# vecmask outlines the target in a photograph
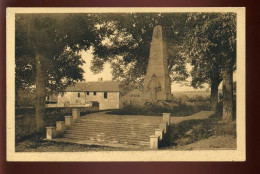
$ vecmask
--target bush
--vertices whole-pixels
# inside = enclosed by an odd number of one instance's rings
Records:
[[[15,141],[18,142],[30,137],[33,136],[33,135],[36,131],[36,127],[35,118],[31,116],[27,116],[23,117],[23,119],[16,120],[15,123]]]

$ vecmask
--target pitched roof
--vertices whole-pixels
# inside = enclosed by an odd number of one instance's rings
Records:
[[[93,82],[81,83],[77,83],[73,86],[67,88],[65,91],[70,92],[77,92],[90,91],[103,92],[101,91],[110,92],[118,92],[120,91],[119,84],[121,83],[114,81],[102,81],[98,82]]]

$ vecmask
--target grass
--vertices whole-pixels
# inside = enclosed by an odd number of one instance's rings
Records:
[[[41,137],[45,136],[45,129],[39,132],[36,132],[36,125],[35,118],[35,114],[33,113],[24,112],[23,115],[18,116],[20,117],[16,117],[15,124],[15,142],[17,143],[25,140],[29,138],[38,137],[40,136]],[[48,126],[54,126],[56,125],[56,121],[64,121],[64,116],[69,115],[71,115],[71,110],[70,108],[66,108],[62,110],[59,109],[58,112],[54,110],[51,110],[51,112],[46,112],[45,119],[44,117],[45,125]],[[85,115],[90,113],[99,112],[97,108],[91,108],[93,109],[87,108],[85,108],[85,110],[80,109],[82,110],[81,115]]]
[[[174,148],[179,148],[194,143],[213,137],[221,137],[219,141],[224,138],[229,137],[234,140],[236,139],[236,126],[235,122],[227,123],[222,122],[221,119],[220,114],[214,114],[213,116],[208,119],[204,120],[190,120],[184,121],[176,125],[172,125],[168,127],[167,133],[164,140],[160,143],[160,147],[163,149]],[[222,143],[223,148],[228,147],[230,142],[224,142],[226,143]]]
[[[91,145],[76,144],[72,143],[61,142],[47,141],[43,140],[43,137],[35,136],[28,139],[17,144],[15,149],[17,153],[18,152],[75,152],[94,151],[114,151],[125,150],[122,148],[117,148],[105,146]]]

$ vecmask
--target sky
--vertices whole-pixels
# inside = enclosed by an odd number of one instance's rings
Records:
[[[91,61],[93,58],[93,54],[92,56],[91,50],[87,50],[89,51],[84,51],[81,53],[82,57],[86,63],[82,66],[82,67],[85,72],[83,76],[84,76],[85,82],[96,81],[98,81],[99,78],[103,78],[104,81],[108,81],[112,80],[113,76],[112,75],[112,68],[111,68],[109,63],[105,63],[104,68],[104,69],[101,73],[97,74],[94,74],[90,69],[91,65]],[[172,91],[196,91],[193,87],[187,86],[182,85],[178,83],[172,83],[171,88]],[[187,65],[186,67],[189,72],[192,68],[191,65]],[[234,81],[236,78],[236,73],[234,73]],[[219,89],[221,89],[222,85],[221,83],[219,86]],[[191,77],[190,77],[186,80],[191,81]],[[201,89],[197,89],[197,90],[201,90]],[[202,90],[206,90],[204,89],[202,89]]]
[[[85,71],[84,75],[83,75],[86,82],[94,81],[98,81],[99,78],[103,78],[104,81],[108,81],[112,80],[112,70],[109,63],[105,63],[103,72],[99,73],[100,74],[95,74],[90,70],[91,64],[91,60],[93,59],[93,55],[92,55],[91,51],[85,51],[81,53],[82,57],[86,63],[82,66],[83,70]]]

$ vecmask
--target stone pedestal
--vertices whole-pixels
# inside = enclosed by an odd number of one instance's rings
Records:
[[[49,140],[53,140],[51,139],[55,138],[56,132],[56,127],[46,127],[46,139]]]
[[[160,129],[163,129],[163,133],[166,134],[167,130],[167,124],[165,123],[160,123],[159,126]]]
[[[163,113],[163,122],[166,122],[168,126],[169,124],[170,126],[170,117],[171,113]]]
[[[72,115],[73,119],[76,119],[80,118],[80,110],[78,109],[72,109]]]
[[[65,118],[65,125],[67,126],[71,126],[73,122],[73,117],[71,116],[64,116]]]
[[[65,129],[65,121],[57,121],[56,124],[56,131],[63,132]]]
[[[150,149],[155,150],[159,149],[158,148],[158,140],[159,136],[157,135],[153,135],[149,136],[150,138]]]
[[[155,135],[159,136],[159,140],[161,141],[163,137],[163,129],[155,129]]]

